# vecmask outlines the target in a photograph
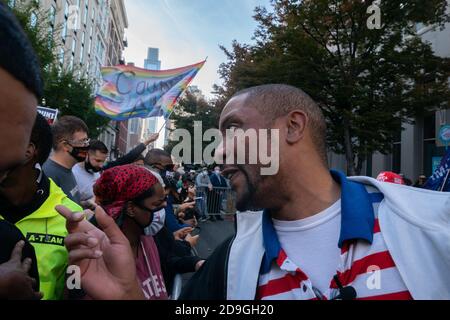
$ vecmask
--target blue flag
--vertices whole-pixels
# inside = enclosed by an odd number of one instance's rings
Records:
[[[442,159],[440,165],[430,178],[429,178],[424,186],[425,189],[433,190],[438,191],[446,191],[446,192],[450,191],[450,148],[447,149],[446,155]]]

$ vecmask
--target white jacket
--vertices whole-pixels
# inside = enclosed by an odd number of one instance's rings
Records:
[[[440,299],[450,299],[450,193],[437,192],[387,183],[383,183],[369,177],[352,177],[347,180],[357,182],[377,188],[385,196],[378,208],[378,218],[385,242],[404,282],[413,298],[417,300]],[[253,300],[255,296],[261,264],[265,251],[263,241],[262,222],[263,212],[246,212],[237,214],[237,233],[231,247],[228,263],[227,286],[227,300]]]

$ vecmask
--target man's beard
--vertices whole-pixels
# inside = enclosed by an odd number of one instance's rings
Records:
[[[259,177],[256,182],[252,182],[249,175],[242,165],[237,165],[240,171],[244,175],[246,182],[247,187],[245,191],[239,195],[237,195],[236,209],[241,212],[247,211],[249,210],[253,211],[257,211],[261,209],[257,204],[258,200],[257,191],[256,185],[260,184],[261,180]]]
[[[90,161],[89,157],[88,157],[85,162],[85,168],[87,172],[93,174],[97,173],[101,171],[101,169],[95,168],[90,162]]]

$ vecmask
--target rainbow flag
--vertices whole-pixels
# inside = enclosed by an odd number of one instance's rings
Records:
[[[105,116],[117,121],[126,120],[132,118],[144,118],[164,116],[166,118],[170,115],[178,98],[185,90],[205,63],[206,61],[177,69],[156,71],[143,69],[127,65],[122,65],[111,67],[105,67],[101,70],[104,83],[98,92],[95,101],[95,109],[98,114]]]

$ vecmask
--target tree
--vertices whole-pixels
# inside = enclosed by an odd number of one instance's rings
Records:
[[[204,132],[209,129],[218,128],[218,120],[220,116],[220,109],[217,108],[211,103],[202,98],[190,93],[188,89],[186,92],[177,104],[171,117],[174,122],[175,128],[179,128],[186,129],[190,134],[191,138],[191,150],[194,150],[194,123],[197,121],[201,121],[202,127],[202,131]],[[166,151],[171,152],[174,146],[180,142],[175,141],[170,141],[166,147]],[[202,142],[202,149],[203,151],[205,146],[212,142]],[[194,157],[192,153],[190,163],[194,165]]]
[[[370,18],[371,1],[353,0],[272,0],[272,12],[260,7],[256,9],[254,17],[259,24],[254,37],[257,44],[249,45],[233,42],[231,51],[223,48],[229,61],[221,65],[220,72],[225,84],[216,90],[224,100],[238,90],[254,85],[270,83],[286,83],[303,89],[318,103],[324,113],[328,125],[327,140],[330,151],[346,155],[348,175],[360,174],[363,163],[367,157],[377,151],[385,154],[391,151],[393,140],[402,124],[433,110],[450,100],[449,83],[450,60],[436,56],[429,43],[425,43],[415,32],[418,23],[442,28],[450,19],[446,12],[447,0],[416,1],[381,1],[379,5],[382,24],[379,29],[369,29],[367,23]]]
[[[62,46],[62,43],[58,43],[49,31],[50,25],[49,14],[41,9],[38,2],[34,1],[18,3],[12,10],[21,24],[39,58],[44,82],[44,97],[46,105],[52,108],[60,109],[60,116],[69,115],[77,116],[85,122],[89,129],[89,133],[92,138],[96,138],[106,127],[110,120],[100,116],[95,113],[93,92],[95,91],[92,82],[88,79],[83,77],[79,77],[80,72],[75,68],[72,70],[62,68],[57,60],[56,52],[58,47]],[[59,34],[60,26],[55,26],[53,33]]]

